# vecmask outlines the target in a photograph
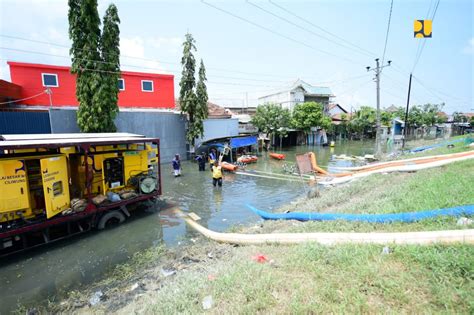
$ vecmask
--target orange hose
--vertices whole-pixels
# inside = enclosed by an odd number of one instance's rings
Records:
[[[381,169],[396,166],[403,166],[409,164],[423,164],[438,161],[448,160],[453,158],[453,156],[436,156],[423,159],[408,161],[409,162],[402,160],[385,163],[382,165],[375,165],[371,167],[367,167],[361,170],[356,171],[352,172],[340,173],[330,173],[321,168],[317,164],[315,155],[312,151],[310,153],[312,169],[316,172],[327,176],[336,177],[342,177],[354,175],[354,174],[367,172]],[[462,153],[456,154],[456,157],[461,157],[474,155],[474,151],[470,151]]]

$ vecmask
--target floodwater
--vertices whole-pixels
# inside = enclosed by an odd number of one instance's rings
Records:
[[[101,232],[92,232],[0,260],[0,314],[4,314],[16,309],[20,304],[27,307],[43,305],[71,290],[79,290],[81,286],[97,281],[118,264],[125,262],[135,253],[156,245],[180,246],[199,236],[169,210],[156,211],[150,208],[136,212],[132,219],[114,229]],[[183,177],[173,178],[170,164],[162,165],[163,196],[184,211],[195,212],[203,219],[199,222],[215,231],[224,231],[237,224],[249,224],[260,220],[245,205],[250,204],[260,209],[271,210],[291,201],[305,194],[307,183],[225,173],[223,187],[217,189],[212,186],[211,173],[207,164],[205,172],[199,172],[197,164],[185,161],[183,165]],[[356,142],[337,142],[335,148],[312,146],[304,146],[285,148],[280,152],[287,155],[286,161],[278,161],[268,158],[266,151],[260,156],[258,162],[247,166],[246,170],[266,176],[271,172],[283,173],[282,164],[295,162],[295,154],[311,151],[315,152],[319,166],[328,166],[330,171],[332,166],[351,166],[353,162],[345,160],[331,160],[332,154],[360,155],[373,154],[373,142]]]

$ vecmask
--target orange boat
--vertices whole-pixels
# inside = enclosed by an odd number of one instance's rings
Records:
[[[238,166],[227,162],[223,162],[221,163],[222,169],[233,172],[237,170]]]
[[[258,158],[257,156],[245,155],[238,158],[238,162],[244,163],[247,164],[255,162],[257,162]]]
[[[286,158],[287,157],[283,154],[273,153],[269,153],[269,155],[270,157],[278,160],[282,160]]]

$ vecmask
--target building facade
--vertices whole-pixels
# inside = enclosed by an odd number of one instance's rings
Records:
[[[79,105],[76,96],[76,76],[70,73],[70,67],[16,62],[8,62],[10,69],[11,79],[12,83],[21,87],[20,93],[21,103],[23,105],[57,107],[75,107]],[[174,75],[121,71],[121,77],[117,82],[119,89],[118,106],[124,108],[135,108],[174,109]],[[51,95],[42,92],[49,88]]]
[[[311,85],[299,79],[291,86],[278,92],[258,98],[259,104],[272,103],[279,104],[284,108],[288,108],[291,112],[297,104],[311,101],[321,103],[326,106],[328,106],[334,96],[329,87],[320,87]]]

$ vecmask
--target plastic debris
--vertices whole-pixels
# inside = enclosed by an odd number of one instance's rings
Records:
[[[382,255],[386,255],[391,253],[389,252],[391,252],[389,247],[388,246],[384,246],[386,247],[383,247],[382,251]]]
[[[134,283],[130,288],[129,291],[133,291],[137,289],[139,286],[139,284],[138,283]]]
[[[90,305],[93,306],[99,303],[100,302],[103,295],[102,291],[98,290],[100,291],[96,291],[93,295],[89,300]]]
[[[172,269],[162,269],[164,268],[161,269],[161,273],[164,277],[168,277],[170,276],[176,274],[176,270]]]
[[[465,217],[462,217],[458,219],[457,224],[459,226],[467,226],[472,224],[473,222],[473,220]]]
[[[259,263],[263,263],[268,262],[268,258],[264,255],[259,253],[252,257],[252,261],[253,260]]]
[[[208,277],[209,282],[210,281],[214,281],[216,278],[216,276],[212,274],[209,274]]]
[[[207,255],[208,258],[212,259],[213,257],[213,253],[211,252],[210,251]]]
[[[117,194],[112,192],[108,192],[107,195],[107,199],[112,202],[117,202],[121,200],[120,196]]]
[[[213,304],[213,300],[212,296],[209,295],[205,297],[204,298],[202,301],[202,306],[204,310],[208,310],[212,308]]]

